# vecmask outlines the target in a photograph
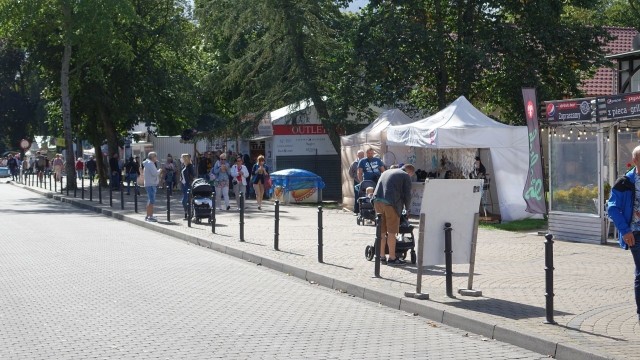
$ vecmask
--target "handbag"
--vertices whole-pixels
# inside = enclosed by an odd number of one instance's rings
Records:
[[[265,174],[264,181],[264,186],[265,190],[269,190],[272,186],[272,182],[271,178],[269,174]]]

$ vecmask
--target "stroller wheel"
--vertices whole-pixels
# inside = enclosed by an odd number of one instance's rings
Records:
[[[373,246],[367,245],[365,249],[365,258],[369,261],[371,261],[373,259],[374,255],[374,250]]]
[[[403,260],[407,259],[406,258],[407,252],[405,251],[403,252],[398,252],[397,251],[396,256],[399,258]]]
[[[357,221],[357,225],[360,225],[361,221],[360,222],[360,217],[358,216],[356,220]]]
[[[411,260],[411,264],[416,264],[416,252],[413,250],[412,249],[410,254]]]

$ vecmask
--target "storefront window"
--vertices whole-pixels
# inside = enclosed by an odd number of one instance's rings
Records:
[[[552,129],[549,137],[550,151],[550,188],[551,210],[576,213],[597,214],[599,205],[598,196],[598,140],[595,134],[595,129],[583,127],[577,128],[558,128]]]

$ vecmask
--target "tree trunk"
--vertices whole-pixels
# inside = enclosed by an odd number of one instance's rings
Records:
[[[64,22],[64,48],[61,69],[61,101],[62,109],[63,131],[65,141],[66,157],[66,162],[65,167],[67,178],[67,189],[76,189],[77,185],[76,181],[75,164],[75,160],[73,148],[73,142],[71,122],[71,103],[69,87],[69,72],[72,53],[71,38],[70,39],[71,29],[71,7],[67,2],[63,2],[62,7]]]

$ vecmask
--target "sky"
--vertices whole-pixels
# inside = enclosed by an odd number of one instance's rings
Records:
[[[356,12],[360,9],[359,8],[363,7],[370,1],[368,0],[353,0],[353,1],[347,9],[347,10],[351,11]]]

